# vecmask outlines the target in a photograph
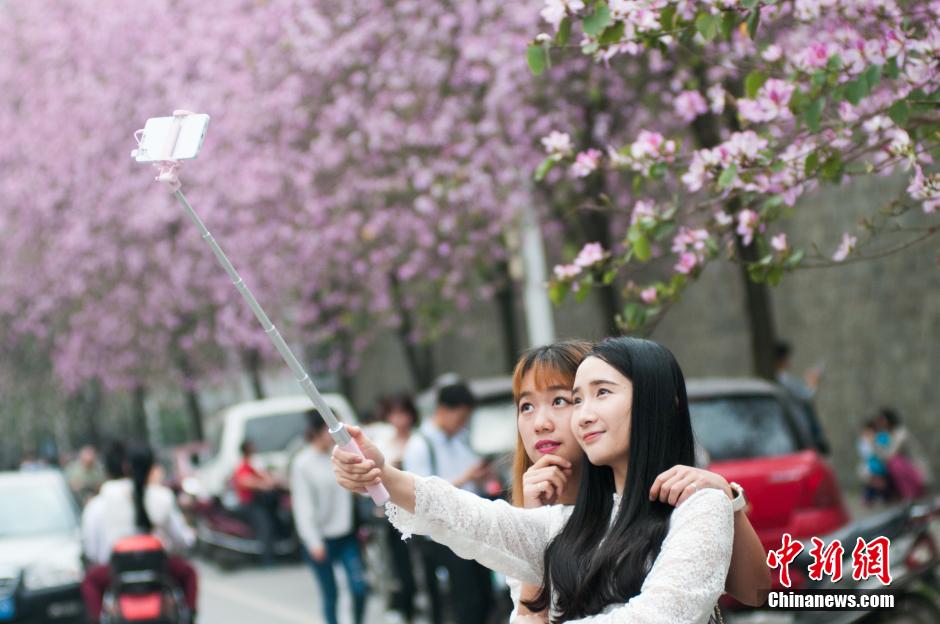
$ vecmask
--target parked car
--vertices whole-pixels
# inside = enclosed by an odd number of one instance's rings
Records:
[[[79,509],[62,474],[52,470],[25,473],[17,472],[0,473],[0,622],[47,622],[53,624],[77,624],[85,621],[85,611],[79,588],[83,574],[81,551]]]
[[[240,446],[244,440],[250,439],[256,447],[255,460],[258,466],[286,479],[290,459],[303,446],[303,434],[306,428],[306,412],[314,407],[307,395],[296,395],[239,403],[223,410],[209,423],[210,458],[195,471],[195,480],[184,480],[183,489],[190,494],[195,494],[201,497],[220,496],[229,488],[229,483],[234,471],[241,459]],[[343,395],[335,393],[324,393],[324,400],[338,418],[348,424],[357,424],[358,420],[350,404]]]
[[[796,405],[782,387],[759,379],[693,379],[686,382],[695,437],[711,457],[709,469],[743,486],[751,504],[749,518],[765,548],[778,549],[784,533],[790,533],[795,540],[825,535],[847,525],[849,517],[831,464],[817,449]]]

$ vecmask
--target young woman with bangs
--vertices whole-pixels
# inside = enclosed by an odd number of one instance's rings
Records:
[[[404,533],[422,533],[487,566],[539,588],[534,596],[523,595],[523,604],[536,615],[519,614],[516,621],[613,623],[628,622],[706,623],[723,588],[731,559],[733,528],[732,505],[726,493],[697,482],[702,475],[684,470],[694,462],[692,433],[682,373],[670,352],[654,342],[617,337],[594,346],[577,368],[573,389],[566,395],[562,384],[534,384],[528,393],[524,381],[528,370],[520,374],[520,434],[524,451],[556,456],[556,461],[538,459],[523,475],[523,498],[544,506],[526,509],[480,499],[436,479],[420,479],[385,465],[381,453],[358,431],[352,430],[367,458],[334,451],[334,469],[340,484],[360,492],[367,485],[382,481],[392,496],[388,517]],[[550,425],[531,426],[531,437],[525,416],[539,407],[529,400],[540,387],[559,394],[548,403],[560,412],[570,403],[568,438]],[[572,437],[588,461],[579,462],[572,447],[572,462],[561,454]],[[570,500],[575,478],[579,481],[573,507],[559,504]]]

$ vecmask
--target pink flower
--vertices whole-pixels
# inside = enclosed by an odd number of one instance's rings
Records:
[[[569,264],[565,265],[556,265],[553,270],[556,278],[560,280],[566,280],[578,276],[582,271],[581,267],[574,264]]]
[[[857,238],[846,233],[844,233],[840,246],[832,257],[833,261],[838,262],[843,262],[855,248],[857,243]]]
[[[744,209],[738,213],[738,225],[736,231],[737,234],[742,237],[742,241],[745,246],[750,245],[753,239],[755,231],[759,223],[759,215],[755,212],[749,209]]]
[[[724,88],[719,84],[715,84],[708,89],[707,93],[709,101],[709,107],[711,112],[716,115],[720,114],[724,111],[726,103],[726,93]]]
[[[783,253],[788,250],[788,245],[786,233],[782,233],[771,238],[771,247],[778,252]]]
[[[715,212],[714,217],[716,222],[722,227],[726,227],[734,223],[734,219],[732,216],[721,210]]]
[[[698,257],[694,253],[688,252],[680,254],[679,262],[675,265],[674,270],[679,273],[689,275],[699,263]]]
[[[572,173],[577,177],[586,177],[598,168],[602,154],[599,150],[593,148],[578,154],[575,161],[572,166]]]
[[[603,260],[606,254],[602,246],[598,241],[592,243],[588,243],[583,247],[574,261],[574,265],[583,268],[589,267]]]
[[[547,153],[551,155],[564,156],[570,154],[573,150],[573,145],[570,137],[567,133],[563,133],[558,131],[552,131],[548,136],[544,137],[541,141]]]
[[[644,219],[650,219],[655,220],[657,217],[656,207],[654,202],[650,200],[638,200],[634,206],[631,217],[631,226]]]
[[[697,117],[708,112],[708,104],[698,91],[688,90],[679,94],[674,101],[675,112],[686,122],[691,122]]]
[[[656,287],[650,287],[641,291],[640,296],[643,302],[647,304],[655,303],[658,297],[658,293]]]
[[[815,42],[803,51],[798,57],[797,64],[805,69],[818,69],[826,66],[829,56],[829,51],[827,45],[821,42]]]
[[[763,51],[761,55],[764,60],[768,62],[772,63],[778,60],[783,57],[783,52],[779,45],[771,44]]]

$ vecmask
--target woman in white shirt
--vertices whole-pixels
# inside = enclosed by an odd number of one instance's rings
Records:
[[[367,484],[383,482],[391,494],[389,517],[401,531],[427,534],[465,557],[471,557],[504,574],[541,587],[539,595],[525,605],[535,613],[550,611],[552,622],[701,624],[708,621],[723,588],[731,556],[733,530],[732,507],[727,495],[713,488],[696,491],[678,509],[651,497],[650,491],[659,474],[677,465],[694,464],[692,432],[683,376],[671,352],[654,342],[632,338],[613,338],[596,345],[578,368],[572,393],[572,432],[589,461],[583,464],[577,500],[573,509],[557,505],[521,510],[504,502],[483,500],[434,478],[421,479],[386,465],[380,451],[356,429],[351,429],[367,458],[335,450],[334,467],[341,485],[362,492]],[[545,621],[546,615],[520,616],[519,621]]]

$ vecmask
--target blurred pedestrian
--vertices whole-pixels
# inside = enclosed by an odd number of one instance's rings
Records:
[[[49,468],[49,466],[47,462],[38,456],[36,452],[30,449],[28,449],[23,451],[19,467],[19,471],[24,472],[32,472],[45,470]]]
[[[324,615],[327,624],[337,624],[338,591],[333,566],[338,563],[345,569],[352,598],[355,624],[363,624],[368,593],[364,567],[356,534],[353,495],[336,483],[332,473],[330,453],[334,444],[325,423],[315,409],[307,413],[308,421],[305,437],[308,444],[294,459],[291,470],[292,509],[296,528],[303,544],[303,556],[312,569],[321,589]]]
[[[409,542],[402,540],[400,535],[390,523],[384,522],[379,526],[386,539],[392,561],[396,586],[391,593],[389,608],[397,613],[407,622],[412,622],[415,615],[414,598],[417,590]],[[376,411],[377,417],[394,427],[394,437],[386,443],[384,448],[386,459],[398,468],[402,468],[405,449],[420,419],[413,400],[409,394],[399,394],[385,397],[380,400]]]
[[[256,448],[251,440],[244,440],[240,447],[242,459],[234,473],[232,483],[243,512],[247,516],[262,547],[261,564],[266,567],[273,565],[275,536],[278,525],[277,508],[279,499],[277,494],[278,484],[274,477],[265,471],[259,469],[251,463]]]
[[[857,448],[860,458],[859,475],[864,487],[863,499],[866,506],[871,506],[878,502],[887,502],[893,498],[891,483],[886,464],[876,453],[876,445],[886,446],[889,435],[885,432],[879,432],[874,417],[864,423],[857,442]]]
[[[403,466],[406,471],[422,476],[438,476],[459,488],[481,495],[481,482],[489,475],[488,464],[470,448],[467,425],[476,403],[475,398],[469,388],[460,381],[441,387],[438,392],[436,409],[432,417],[415,430],[406,447],[403,458]],[[460,558],[447,547],[427,539],[416,540],[420,552],[431,602],[432,624],[443,624],[445,611],[438,569],[443,568],[448,572],[450,592],[449,599],[457,624],[480,624],[486,622],[494,602],[490,572],[476,561]]]
[[[77,457],[67,464],[65,471],[65,476],[72,491],[80,502],[84,506],[91,497],[95,496],[105,479],[104,471],[98,460],[96,449],[89,444],[80,449]]]
[[[774,354],[775,374],[777,382],[784,387],[801,408],[801,414],[815,447],[823,454],[829,454],[830,447],[820,423],[814,402],[822,377],[824,370],[821,363],[805,371],[802,378],[795,376],[790,370],[793,347],[787,341],[778,341],[775,346]]]
[[[894,409],[882,406],[875,418],[876,426],[883,435],[879,443],[875,443],[874,452],[885,464],[893,486],[899,497],[904,500],[911,500],[922,496],[925,491],[929,472],[924,455],[917,450],[916,443]]]

